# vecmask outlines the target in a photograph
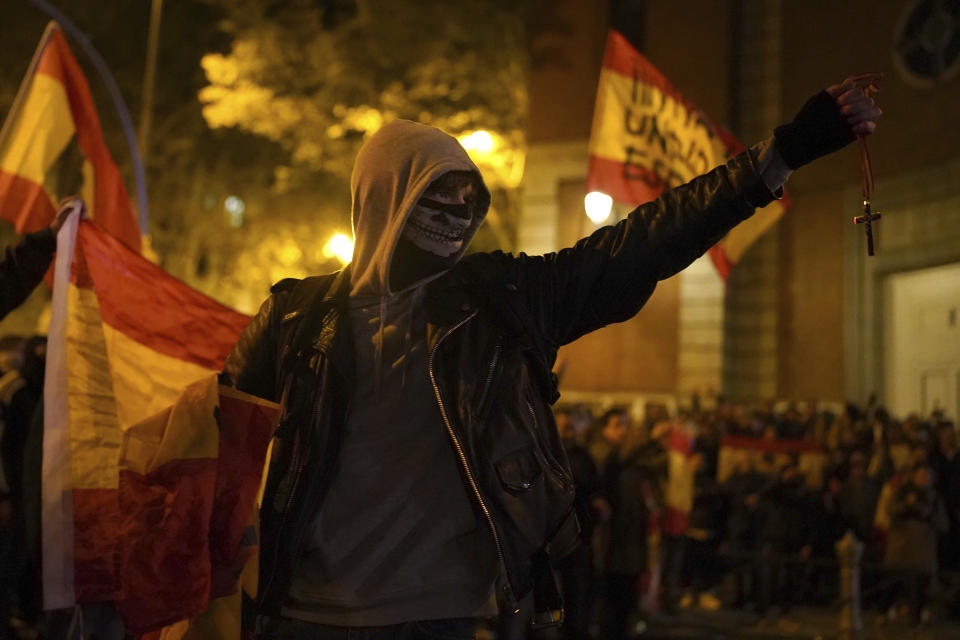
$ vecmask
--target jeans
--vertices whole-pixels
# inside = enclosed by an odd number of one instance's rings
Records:
[[[344,627],[323,625],[287,618],[269,618],[265,617],[260,619],[258,640],[474,640],[476,631],[476,621],[472,618],[449,619],[411,622],[395,625],[376,627]]]
[[[604,581],[605,601],[607,610],[600,637],[604,640],[625,640],[632,636],[627,628],[630,615],[637,606],[638,596],[637,586],[640,574],[628,573],[607,572]]]
[[[565,617],[562,636],[564,640],[589,640],[589,631],[593,585],[593,574],[592,561],[589,548],[584,546],[578,546],[576,550],[558,564],[562,580],[562,591],[565,607]]]

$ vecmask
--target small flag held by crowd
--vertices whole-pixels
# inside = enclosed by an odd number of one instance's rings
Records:
[[[823,447],[814,441],[748,437],[727,435],[723,438],[718,458],[717,480],[722,483],[735,473],[739,463],[749,463],[749,468],[760,470],[765,469],[780,469],[788,464],[796,464],[797,468],[805,476],[822,478],[827,464],[827,457]]]
[[[653,200],[669,189],[681,185],[721,164],[745,148],[733,136],[709,120],[704,113],[687,100],[668,80],[617,31],[610,29],[598,88],[589,147],[589,165],[585,190],[605,193],[618,202],[634,206]],[[725,279],[747,248],[779,219],[788,203],[785,199],[775,201],[740,224],[710,250],[709,254],[721,277]]]
[[[695,475],[699,465],[699,458],[694,452],[694,442],[693,429],[683,422],[678,421],[671,429],[667,448],[668,472],[668,481],[666,487],[664,517],[662,525],[665,532],[675,536],[682,535],[686,531],[692,509],[695,490]]]

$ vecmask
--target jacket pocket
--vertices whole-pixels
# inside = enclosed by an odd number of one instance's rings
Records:
[[[523,449],[511,454],[495,463],[496,471],[500,481],[504,488],[514,493],[521,493],[530,491],[541,478],[543,471],[532,448],[530,449]]]

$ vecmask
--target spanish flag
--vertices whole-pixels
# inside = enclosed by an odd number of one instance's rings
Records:
[[[718,481],[722,483],[734,474],[739,463],[747,462],[752,470],[775,476],[787,463],[795,463],[803,476],[818,479],[822,478],[828,461],[824,448],[815,441],[805,440],[788,440],[739,436],[725,436],[722,441],[718,459]]]
[[[721,164],[745,149],[733,136],[710,121],[705,114],[688,101],[649,61],[633,48],[626,38],[615,30],[609,30],[598,89],[589,147],[589,165],[585,190],[606,193],[616,201],[634,206],[653,200],[669,189],[681,185]],[[749,246],[777,221],[789,203],[784,199],[772,203],[736,227],[709,252],[721,277],[726,280],[732,268]]]
[[[694,440],[692,432],[688,425],[682,422],[676,422],[671,429],[667,449],[668,471],[668,480],[664,496],[663,531],[674,536],[683,535],[686,531],[693,503],[695,487],[695,476],[697,469],[694,453]]]
[[[89,221],[78,222],[74,216],[59,233],[45,381],[42,530],[44,606],[49,609],[103,601],[114,601],[130,633],[148,632],[207,611],[212,599],[235,591],[242,567],[255,551],[254,516],[265,456],[276,416],[276,405],[219,385],[217,373],[249,319],[176,280]]]
[[[22,234],[44,228],[53,220],[58,202],[69,195],[81,195],[89,205],[90,214],[97,224],[137,252],[141,251],[141,234],[120,173],[104,142],[94,103],[87,82],[58,25],[51,21],[46,30],[12,108],[0,132],[0,218],[13,223],[17,232]]]

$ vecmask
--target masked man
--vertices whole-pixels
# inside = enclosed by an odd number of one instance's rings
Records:
[[[770,140],[636,210],[618,224],[600,229],[567,250],[536,257],[498,252],[461,258],[487,211],[491,198],[475,165],[455,139],[438,130],[406,121],[390,122],[369,139],[358,154],[352,178],[354,261],[339,273],[277,283],[228,360],[225,372],[239,389],[280,402],[281,410],[262,506],[258,630],[265,638],[473,638],[475,618],[493,613],[488,602],[510,615],[532,591],[536,608],[535,624],[557,622],[561,609],[548,567],[578,544],[573,482],[549,407],[558,395],[551,373],[558,347],[606,325],[632,318],[651,295],[658,281],[681,271],[742,220],[775,198],[790,171],[873,130],[880,111],[859,90],[839,85],[817,95]]]

